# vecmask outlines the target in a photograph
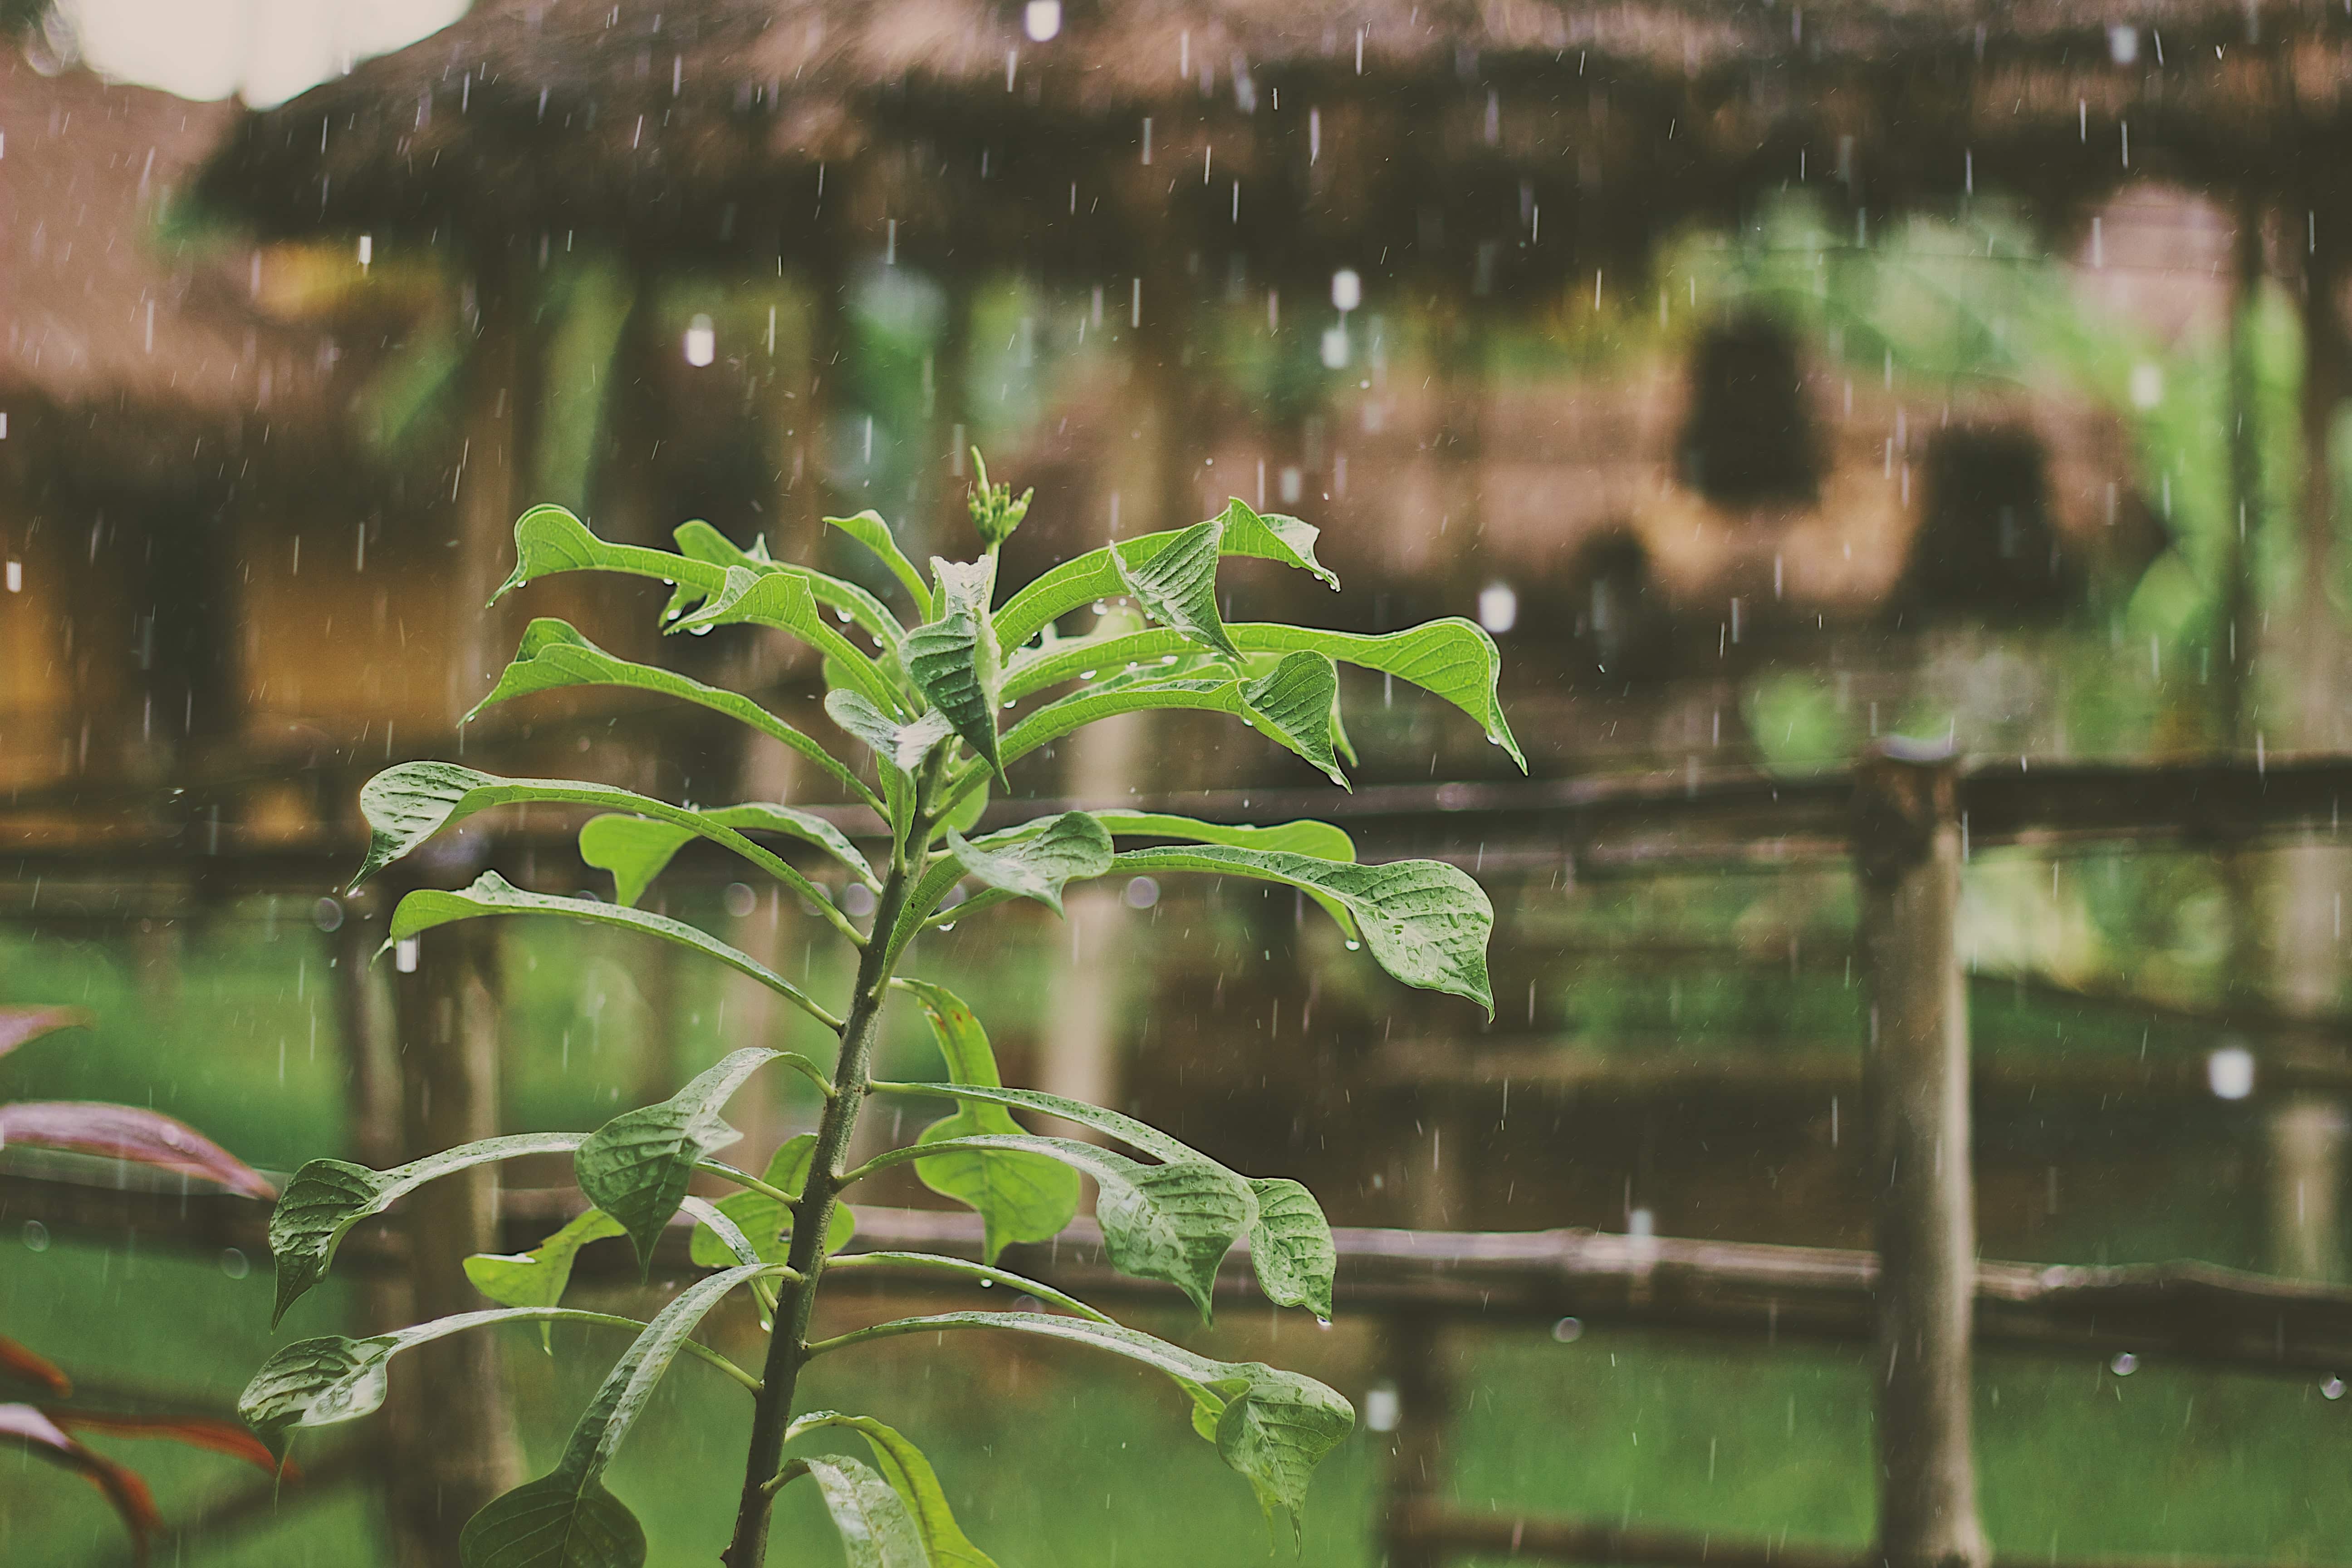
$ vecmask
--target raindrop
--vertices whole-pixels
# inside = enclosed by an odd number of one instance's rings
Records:
[[[1551,1336],[1556,1342],[1563,1343],[1573,1342],[1580,1339],[1583,1331],[1583,1326],[1580,1319],[1573,1317],[1563,1317],[1557,1321],[1551,1330]]]
[[[686,361],[690,366],[698,368],[709,366],[715,361],[715,327],[709,315],[698,313],[691,320],[683,338],[683,351]]]
[[[224,1275],[232,1280],[244,1279],[250,1272],[250,1262],[246,1254],[238,1248],[233,1247],[223,1249],[218,1258],[219,1266]]]
[[[26,1248],[36,1253],[46,1252],[50,1243],[49,1233],[45,1226],[37,1220],[27,1220],[22,1229],[22,1238]]]
[[[2342,1399],[2347,1386],[2342,1378],[2332,1375],[2320,1384],[2319,1391],[2324,1398],[2332,1402]]]
[[[861,883],[849,885],[840,901],[841,908],[852,917],[863,917],[873,913],[877,900],[872,890]]]
[[[1492,583],[1480,591],[1478,601],[1478,616],[1481,626],[1491,633],[1507,633],[1516,626],[1518,611],[1517,595],[1507,584]]]
[[[1354,268],[1339,268],[1332,276],[1331,298],[1333,306],[1343,314],[1352,311],[1360,307],[1361,302],[1361,279]]]
[[[1061,0],[1028,0],[1024,12],[1024,31],[1033,41],[1046,42],[1056,37],[1061,29],[1063,19]]]
[[[734,918],[740,919],[750,916],[757,907],[757,896],[755,890],[744,882],[730,882],[722,892],[722,902],[728,913]]]
[[[1396,1430],[1400,1423],[1402,1412],[1399,1392],[1393,1384],[1384,1381],[1368,1389],[1363,1404],[1364,1425],[1370,1431],[1385,1434]]]
[[[2109,1364],[2110,1371],[2117,1377],[2128,1376],[2137,1371],[2138,1364],[2137,1355],[2125,1351],[2115,1355]]]
[[[13,559],[6,562],[5,568],[5,582],[6,591],[11,594],[21,593],[23,583],[23,564],[21,561]]]
[[[1347,951],[1353,952],[1360,949],[1361,944],[1359,940],[1351,938],[1345,941],[1344,945]]]
[[[394,950],[395,969],[398,973],[415,973],[418,965],[418,939],[411,937],[402,939],[396,942]]]
[[[1156,906],[1160,897],[1160,889],[1155,879],[1140,876],[1129,880],[1124,890],[1124,901],[1130,909],[1144,910]]]
[[[2252,1053],[2243,1047],[2231,1045],[2214,1050],[2209,1057],[2207,1064],[2209,1087],[2216,1098],[2227,1100],[2237,1100],[2248,1098],[2252,1092],[2255,1081],[2255,1062]]]
[[[333,897],[321,897],[316,900],[312,908],[312,921],[317,929],[324,932],[336,931],[345,921],[343,906]]]

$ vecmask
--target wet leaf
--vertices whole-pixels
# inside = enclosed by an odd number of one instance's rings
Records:
[[[966,872],[990,889],[1042,902],[1059,915],[1063,913],[1062,893],[1066,881],[1101,876],[1112,863],[1112,842],[1098,822],[1084,812],[1069,812],[1051,820],[1029,836],[1007,840],[999,836],[973,843],[950,827],[946,837],[950,850]]]
[[[1132,571],[1171,546],[1183,529],[1143,535],[1079,555],[1041,574],[1006,602],[995,617],[1000,647],[1009,655],[1064,615],[1091,602],[1114,597],[1128,591],[1120,567]],[[1235,499],[1215,521],[1223,524],[1219,543],[1222,553],[1273,560],[1308,572],[1336,589],[1338,579],[1315,559],[1315,544],[1320,531],[1295,518],[1260,513]]]
[[[1336,1247],[1328,1221],[1313,1195],[1301,1184],[1284,1178],[1253,1179],[1250,1184],[1256,1200],[1256,1214],[1249,1231],[1251,1260],[1261,1288],[1268,1299],[1280,1305],[1305,1308],[1328,1323],[1333,1313],[1332,1297],[1337,1259]]]
[[[568,1152],[577,1149],[584,1135],[576,1133],[509,1135],[471,1143],[381,1172],[339,1160],[313,1160],[301,1167],[288,1184],[272,1215],[268,1232],[278,1280],[272,1324],[325,1273],[343,1236],[360,1220],[383,1212],[403,1195],[428,1181],[486,1163],[535,1153]]]
[[[1339,864],[1294,854],[1209,845],[1127,851],[1117,858],[1117,869],[1132,873],[1195,871],[1257,877],[1323,894],[1344,909],[1383,970],[1403,984],[1464,997],[1494,1013],[1486,954],[1493,921],[1492,904],[1477,883],[1458,868],[1437,861],[1406,860],[1370,866]]]
[[[467,723],[492,705],[527,695],[580,686],[609,686],[649,691],[690,702],[733,719],[781,742],[835,778],[856,796],[866,799],[867,793],[853,773],[817,742],[747,698],[671,671],[624,660],[603,650],[561,618],[534,619],[524,632],[518,653],[489,694],[464,717]]]
[[[787,1441],[826,1427],[845,1427],[858,1433],[872,1449],[876,1468],[906,1506],[931,1568],[996,1568],[993,1560],[972,1544],[958,1524],[930,1463],[916,1446],[895,1429],[871,1417],[846,1415],[832,1412],[812,1412],[794,1420],[787,1430]]]
[[[687,1194],[696,1163],[738,1141],[742,1135],[720,1118],[722,1108],[751,1073],[781,1053],[754,1047],[735,1050],[694,1079],[668,1100],[616,1115],[579,1146],[574,1161],[575,1176],[583,1192],[629,1235],[643,1269],[648,1269],[659,1237]]]
[[[1254,1363],[1223,1363],[1125,1327],[1080,1318],[1034,1313],[956,1312],[898,1320],[846,1334],[820,1347],[826,1352],[883,1338],[960,1330],[1000,1330],[1024,1333],[1101,1350],[1157,1369],[1173,1378],[1192,1401],[1195,1429],[1213,1442],[1225,1462],[1248,1479],[1270,1521],[1287,1516],[1295,1531],[1314,1467],[1353,1429],[1354,1409],[1343,1396],[1311,1378]]]
[[[0,1147],[19,1144],[54,1148],[126,1162],[165,1172],[206,1180],[244,1196],[266,1199],[277,1196],[277,1188],[260,1173],[177,1119],[145,1109],[106,1102],[24,1102],[0,1104]]]
[[[466,1258],[463,1266],[469,1281],[484,1296],[505,1307],[552,1307],[560,1304],[579,1251],[592,1242],[625,1234],[620,1223],[593,1206],[570,1221],[530,1251],[515,1255],[476,1254]],[[549,1347],[552,1324],[541,1322],[542,1347]]]
[[[856,1459],[837,1456],[803,1460],[808,1474],[817,1487],[841,1541],[847,1568],[929,1568],[930,1559],[912,1512],[902,1496],[869,1467]]]
[[[0,1403],[0,1442],[20,1446],[25,1451],[81,1475],[98,1488],[131,1535],[136,1560],[146,1563],[152,1538],[163,1526],[148,1487],[138,1474],[92,1451],[62,1430],[47,1415],[29,1405]]]
[[[0,1057],[45,1035],[68,1028],[91,1026],[91,1016],[82,1008],[65,1006],[0,1007]]]
[[[726,1269],[688,1285],[654,1317],[612,1369],[575,1426],[553,1472],[493,1500],[468,1521],[459,1538],[463,1568],[640,1568],[646,1554],[645,1536],[631,1512],[603,1485],[602,1475],[692,1330],[724,1296],[762,1271],[758,1266]]]
[[[833,1029],[841,1022],[798,987],[753,959],[693,926],[656,914],[594,900],[531,893],[515,888],[495,872],[485,871],[469,888],[457,891],[422,889],[407,894],[396,908],[384,946],[437,926],[474,918],[523,914],[550,914],[637,931],[704,953],[764,984]]]
[[[874,554],[907,590],[919,617],[929,620],[934,612],[931,592],[913,563],[902,552],[887,522],[878,512],[869,509],[849,517],[825,517],[824,525],[841,530]]]
[[[0,1379],[28,1386],[52,1397],[63,1399],[72,1394],[72,1384],[68,1376],[52,1363],[15,1341],[0,1336]]]
[[[698,834],[677,824],[615,813],[593,818],[582,826],[579,840],[583,861],[614,875],[616,902],[634,908],[677,850]],[[780,805],[756,802],[701,810],[697,814],[709,823],[740,832],[766,831],[792,837],[824,850],[868,886],[878,890],[880,884],[871,867],[845,836],[823,818]]]
[[[1144,560],[1130,563],[1116,550],[1108,555],[1126,592],[1133,596],[1150,617],[1183,634],[1188,639],[1228,658],[1238,659],[1241,654],[1226,634],[1216,603],[1216,572],[1224,524],[1216,519],[1177,531],[1163,548]]]
[[[983,1257],[992,1265],[1008,1244],[1045,1241],[1058,1234],[1076,1215],[1082,1194],[1079,1173],[1059,1161],[1032,1153],[982,1148],[941,1154],[916,1162],[917,1175],[928,1188],[971,1207],[983,1220]],[[918,1000],[956,1084],[987,1088],[1002,1086],[988,1038],[970,1008],[942,986],[903,979],[896,984]],[[929,1143],[980,1135],[1021,1134],[1025,1131],[1002,1107],[971,1100],[922,1131],[918,1142]]]
[[[745,1234],[762,1262],[784,1261],[794,1220],[791,1211],[774,1199],[756,1191],[738,1191],[718,1201],[714,1207]],[[804,1189],[817,1141],[813,1134],[801,1134],[786,1140],[773,1153],[761,1178],[767,1184],[797,1198]],[[739,1260],[714,1231],[698,1225],[690,1239],[690,1259],[698,1268],[724,1268]],[[825,1250],[828,1256],[844,1249],[856,1236],[856,1214],[846,1204],[836,1204],[828,1226]]]
[[[1002,783],[997,714],[1001,700],[1001,668],[989,601],[993,584],[994,558],[970,563],[952,563],[935,557],[931,563],[940,585],[938,616],[908,635],[905,656],[908,675],[929,705],[940,711]]]
[[[1149,1165],[1077,1141],[1019,1133],[973,1135],[918,1144],[881,1155],[869,1169],[899,1163],[923,1151],[999,1152],[1050,1157],[1097,1182],[1097,1215],[1104,1233],[1105,1250],[1114,1267],[1131,1277],[1164,1281],[1179,1288],[1205,1320],[1211,1316],[1211,1294],[1218,1264],[1250,1223],[1255,1202],[1246,1184],[1225,1168],[1199,1159]]]

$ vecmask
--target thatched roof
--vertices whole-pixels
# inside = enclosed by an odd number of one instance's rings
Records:
[[[0,164],[0,403],[15,414],[15,439],[30,439],[44,419],[71,425],[101,464],[165,452],[184,462],[196,437],[222,433],[256,416],[285,421],[293,411],[313,406],[333,357],[323,332],[274,324],[251,305],[249,247],[170,238],[158,218],[236,118],[234,105],[193,103],[163,92],[107,83],[85,70],[43,75],[14,49],[0,49],[0,126],[9,140]]]
[[[2251,175],[2280,189],[2310,174],[2304,153],[2336,129],[2352,68],[2352,21],[2335,0],[2141,0],[2091,11],[2063,0],[1063,0],[1054,37],[1030,38],[1020,0],[490,0],[452,27],[247,121],[205,177],[206,193],[270,233],[394,228],[480,240],[604,230],[641,250],[701,256],[889,242],[940,258],[1086,267],[1131,263],[1139,250],[1243,227],[1260,249],[1396,247],[1427,237],[1431,207],[1526,249],[1488,211],[1497,203],[1549,213],[1555,251],[1607,249],[1616,231],[1737,205],[1758,186],[1809,178],[1872,206],[2005,186],[2047,202],[2076,203],[2147,168],[2207,180]],[[1130,209],[1122,237],[1085,221],[1114,186]],[[1134,234],[1138,195],[1156,194],[1170,217]],[[1153,118],[1155,174],[1141,173],[1144,117]]]

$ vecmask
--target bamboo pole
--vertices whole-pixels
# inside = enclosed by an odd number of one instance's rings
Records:
[[[1971,1346],[1976,1249],[1968,1089],[1967,997],[1954,946],[1961,856],[1956,765],[1948,752],[1912,752],[1890,743],[1872,752],[1856,773],[1854,840],[1862,884],[1863,931],[1873,990],[1864,1095],[1873,1180],[1878,1188],[1877,1445],[1880,1476],[1877,1553],[1890,1568],[1983,1568],[1989,1553],[1978,1517],[1971,1434]]]

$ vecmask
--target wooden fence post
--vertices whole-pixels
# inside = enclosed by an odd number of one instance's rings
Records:
[[[457,1561],[457,1535],[474,1511],[522,1479],[495,1335],[467,1332],[417,1349],[408,1379],[394,1378],[388,1414],[398,1463],[388,1481],[389,1524],[398,1568],[442,1568]],[[406,1153],[412,1157],[499,1133],[496,921],[479,921],[436,930],[418,939],[420,946],[394,961],[394,1002],[398,1028]],[[498,1250],[499,1173],[495,1163],[428,1183],[404,1205],[415,1310],[419,1321],[478,1308],[485,1304],[462,1270],[469,1253]]]
[[[1454,1413],[1451,1382],[1444,1357],[1444,1318],[1423,1311],[1402,1310],[1389,1315],[1381,1324],[1380,1362],[1393,1381],[1392,1447],[1384,1479],[1382,1516],[1384,1568],[1441,1568],[1449,1554],[1442,1542],[1429,1540],[1427,1525],[1444,1512],[1444,1457]],[[1366,1419],[1374,1419],[1367,1400]]]
[[[1877,1186],[1876,1445],[1881,1472],[1876,1559],[1893,1568],[1983,1568],[1989,1555],[1978,1516],[1971,1437],[1971,1343],[1976,1255],[1971,1164],[1967,997],[1954,941],[1962,857],[1957,768],[1949,752],[1887,744],[1873,750],[1857,769],[1853,833],[1861,884],[1861,921],[1872,986],[1864,1097],[1871,1137],[1870,1175]]]

